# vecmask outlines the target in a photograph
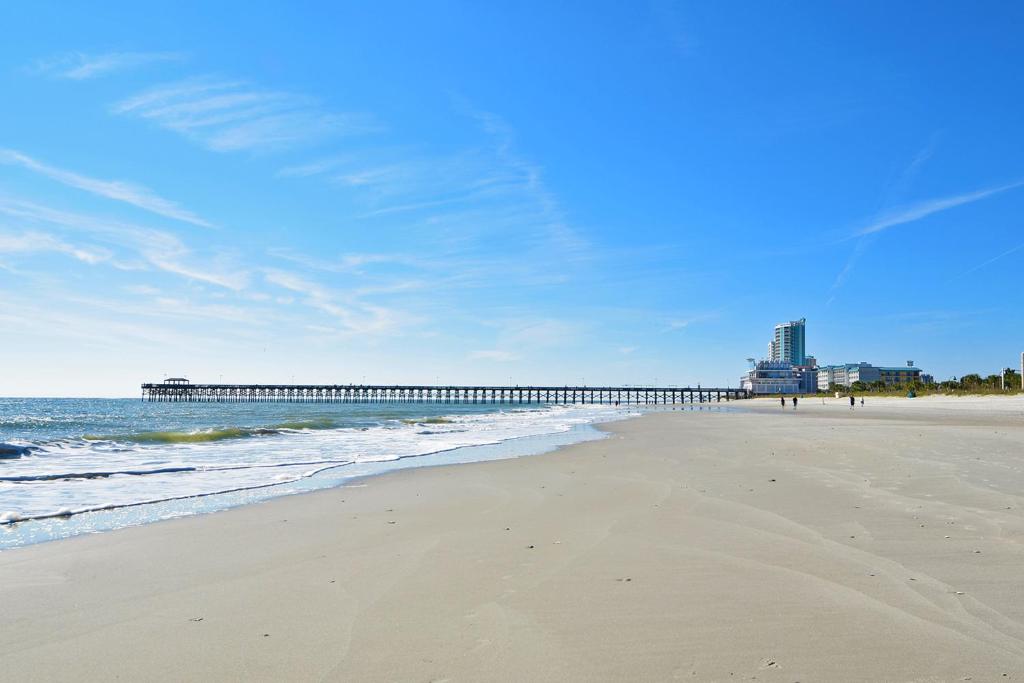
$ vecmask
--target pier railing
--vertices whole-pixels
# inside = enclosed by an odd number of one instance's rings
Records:
[[[164,402],[242,402],[349,403],[428,403],[451,404],[586,404],[643,405],[717,402],[749,398],[747,390],[732,388],[603,386],[442,386],[408,385],[356,385],[188,384],[176,382],[142,384],[143,401]]]

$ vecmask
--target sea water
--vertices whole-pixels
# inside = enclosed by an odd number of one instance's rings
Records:
[[[221,509],[273,497],[350,483],[353,479],[402,467],[475,461],[543,452],[561,445],[601,437],[592,425],[634,415],[636,410],[612,406],[482,405],[416,404],[144,403],[136,399],[0,399],[0,478],[0,549],[74,535]]]

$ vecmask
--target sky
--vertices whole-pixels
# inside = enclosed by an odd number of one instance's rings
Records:
[[[0,355],[0,396],[139,396],[139,383],[182,375],[196,382],[622,384],[737,386],[748,357],[763,358],[775,323],[806,317],[808,350],[822,363],[915,364],[941,379],[1017,365],[1024,346],[1024,288],[1019,275],[1024,254],[1023,5],[1009,2],[683,3],[655,2],[90,3],[8,2],[0,6]]]

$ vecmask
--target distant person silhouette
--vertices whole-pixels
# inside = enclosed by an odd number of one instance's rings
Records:
[[[785,408],[786,404],[786,399],[783,395],[783,397],[780,397],[782,407]]]
[[[851,395],[850,398],[850,409],[853,410],[855,406],[855,399],[853,395]]]
[[[797,405],[798,399],[795,395],[792,400],[793,402],[793,407],[795,411],[797,409]]]
[[[862,396],[860,400],[860,404],[863,408],[864,404],[864,399]]]

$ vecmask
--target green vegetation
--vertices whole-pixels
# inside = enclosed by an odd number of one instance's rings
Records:
[[[1010,395],[1022,393],[1020,374],[1014,370],[1008,370],[1006,374],[1006,389],[1002,389],[1002,382],[1000,374],[994,374],[983,377],[978,374],[968,374],[956,379],[928,384],[913,382],[905,384],[887,384],[881,381],[868,383],[854,382],[849,388],[835,385],[830,385],[829,394],[837,391],[843,394],[889,396],[905,396],[909,391],[913,391],[919,396],[934,394],[973,395],[981,394],[988,395]]]

